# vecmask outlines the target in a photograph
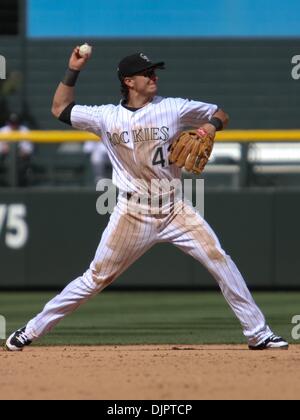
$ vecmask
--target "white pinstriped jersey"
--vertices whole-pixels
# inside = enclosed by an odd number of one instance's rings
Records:
[[[154,179],[165,179],[170,180],[181,177],[181,171],[177,166],[169,164],[168,157],[170,146],[182,130],[186,128],[197,128],[209,120],[218,109],[216,105],[179,98],[166,98],[155,96],[152,102],[135,112],[129,110],[121,104],[117,105],[88,106],[74,105],[71,114],[71,122],[73,127],[92,132],[101,137],[106,147],[113,166],[113,183],[122,191],[138,192],[136,181],[141,179],[149,183]]]

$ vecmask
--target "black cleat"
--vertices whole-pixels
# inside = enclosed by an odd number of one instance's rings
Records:
[[[7,340],[5,346],[5,350],[13,352],[20,351],[22,351],[24,347],[29,345],[33,342],[28,339],[28,338],[25,333],[26,327],[23,327],[23,328],[13,333]]]
[[[262,343],[256,346],[249,346],[250,351],[251,350],[271,350],[269,349],[278,350],[288,350],[289,346],[288,342],[286,342],[283,338],[273,335],[267,339]]]

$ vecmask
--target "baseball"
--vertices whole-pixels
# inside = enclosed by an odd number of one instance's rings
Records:
[[[92,51],[92,47],[86,43],[82,45],[81,45],[79,49],[79,54],[82,58],[83,57],[88,54],[89,55],[90,55]]]

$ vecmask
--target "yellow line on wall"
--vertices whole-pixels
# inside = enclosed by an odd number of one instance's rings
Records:
[[[22,141],[27,140],[36,143],[55,143],[74,142],[99,141],[100,138],[93,134],[86,132],[68,130],[70,131],[31,131],[23,133],[22,132],[0,133],[0,141]],[[225,131],[217,133],[217,142],[275,142],[277,141],[282,142],[300,142],[300,130],[225,130]]]

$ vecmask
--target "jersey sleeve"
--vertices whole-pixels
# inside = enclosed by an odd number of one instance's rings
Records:
[[[103,106],[91,106],[75,105],[71,111],[71,123],[73,127],[82,130],[91,132],[99,136],[101,133],[103,118]]]
[[[207,103],[192,100],[184,99],[177,99],[177,105],[179,112],[179,116],[182,127],[186,127],[197,128],[208,121],[218,109],[218,105]]]

